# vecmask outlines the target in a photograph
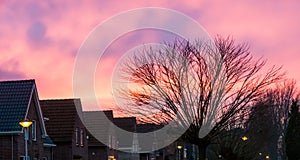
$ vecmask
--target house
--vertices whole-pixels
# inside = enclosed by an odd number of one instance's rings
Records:
[[[136,131],[139,133],[151,133],[153,134],[149,134],[149,139],[151,139],[153,140],[151,145],[154,147],[152,148],[156,147],[157,141],[164,141],[158,138],[154,132],[155,131],[162,128],[163,126],[164,125],[160,125],[148,123],[144,123],[142,124],[137,124],[136,127]],[[158,160],[160,159],[164,159],[163,157],[169,155],[165,155],[164,150],[167,150],[165,149],[166,148],[162,149],[146,153],[141,153],[140,156],[140,160],[147,160],[154,159]],[[142,150],[145,146],[146,145],[141,144],[139,146]],[[147,146],[149,145],[148,143]]]
[[[52,100],[40,100],[40,104],[45,118],[46,119],[45,123],[48,133],[52,139],[57,146],[53,149],[54,160],[88,160],[88,149],[87,132],[85,127],[77,113],[76,105],[81,106],[81,102],[80,99],[54,99]]]
[[[134,152],[137,152],[139,147],[138,146],[138,137],[134,137],[134,136],[125,139],[120,137],[122,136],[117,131],[116,136],[117,134],[118,153],[118,160],[137,159],[139,159],[139,154],[134,154]],[[127,131],[132,132],[136,132],[136,117],[121,117],[117,118],[114,118],[114,124],[120,128]]]
[[[88,136],[88,154],[89,160],[104,160],[117,158],[116,151],[112,148],[116,148],[116,143],[115,134],[113,128],[104,118],[108,117],[107,118],[108,120],[113,121],[113,113],[112,109],[107,111],[91,111],[83,112],[85,119],[87,129],[89,129]]]
[[[175,141],[171,143],[163,148],[158,149],[151,152],[145,153],[140,153],[140,160],[166,160],[183,159],[196,160],[197,158],[197,149],[195,145],[182,141],[180,138]],[[148,140],[152,140],[152,144],[139,144],[140,149],[143,150],[151,145],[156,149],[157,145],[162,144],[161,142],[169,142],[164,139],[164,136],[158,136],[155,131],[162,129],[165,126],[162,124],[144,123],[142,124],[137,124],[136,127],[136,132],[141,133],[148,133]],[[169,133],[168,136],[172,136],[172,133]],[[177,128],[172,128],[175,129]]]
[[[41,109],[39,102],[38,94],[34,80],[21,80],[17,81],[4,81],[0,82],[0,160],[7,160],[9,159],[14,160],[25,159],[25,148],[24,133],[25,129],[20,126],[19,122],[26,120],[31,121],[32,125],[27,128],[28,134],[28,140],[26,144],[28,144],[28,157],[33,160],[38,159],[48,160],[52,160],[52,150],[55,145],[47,134]]]

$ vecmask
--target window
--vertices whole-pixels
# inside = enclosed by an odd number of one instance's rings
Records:
[[[84,145],[84,132],[82,128],[80,131],[80,144],[82,148]]]
[[[111,141],[112,145],[111,143],[112,147],[112,148],[116,148],[116,139],[112,134],[112,140],[111,138],[112,143]]]
[[[36,134],[37,136],[36,131],[36,121],[34,120],[32,120],[32,140],[35,141],[36,141]]]
[[[30,160],[30,157],[28,155],[27,159],[24,157],[26,156],[20,156],[19,159],[20,160]]]
[[[77,147],[79,145],[79,141],[78,128],[76,128],[75,131],[75,141]]]
[[[112,137],[113,136],[109,135],[108,140],[108,147],[111,148],[113,146],[111,145],[112,143],[111,139],[112,141]]]

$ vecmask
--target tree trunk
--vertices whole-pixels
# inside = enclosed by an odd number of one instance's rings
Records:
[[[208,145],[208,144],[207,144],[202,143],[198,144],[198,152],[199,160],[206,160],[206,149]]]

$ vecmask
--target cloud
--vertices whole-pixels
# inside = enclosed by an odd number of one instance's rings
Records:
[[[14,0],[10,1],[0,1],[0,73],[1,79],[20,78],[35,78],[38,85],[40,97],[45,98],[55,98],[72,97],[72,74],[77,51],[81,44],[96,25],[121,12],[131,9],[143,7],[162,7],[177,10],[195,19],[213,36],[218,34],[225,35],[231,35],[239,42],[248,42],[255,57],[263,57],[267,59],[269,64],[283,65],[289,73],[290,77],[295,77],[300,81],[300,75],[297,70],[300,59],[298,42],[300,41],[300,19],[299,14],[300,6],[298,1],[283,2],[279,1],[261,1],[257,0],[251,1],[200,1],[195,0],[184,2],[178,0],[154,1],[140,0],[124,3],[113,1],[92,0],[87,2],[83,0],[71,0],[63,1],[59,0],[37,1],[33,0],[23,1]],[[128,50],[138,45],[150,42],[159,42],[172,40],[174,36],[161,31],[147,30],[140,30],[123,35],[109,46],[101,66],[96,73],[96,79],[100,79],[96,85],[98,95],[103,98],[107,98],[110,93],[110,86],[103,86],[101,82],[109,85],[109,80],[106,75],[112,72],[112,68],[118,59]],[[155,17],[158,21],[178,25],[164,17]],[[111,36],[114,30],[110,30],[104,35]],[[115,24],[116,28],[123,27],[124,23]],[[140,18],[146,18],[152,15],[148,15]],[[123,22],[129,21],[124,18]]]
[[[36,22],[34,22],[27,31],[27,34],[28,40],[32,43],[38,44],[43,42],[47,29],[46,27],[42,22],[38,21]]]
[[[1,62],[0,60],[0,80],[6,80],[21,79],[26,77],[26,75],[19,70],[19,61],[18,61],[15,59],[9,59],[11,60]]]
[[[6,81],[7,80],[17,80],[22,79],[26,77],[23,73],[19,73],[15,71],[11,71],[11,72],[4,70],[0,69],[0,80]]]

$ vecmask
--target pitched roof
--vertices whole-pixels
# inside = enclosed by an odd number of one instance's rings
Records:
[[[137,124],[136,127],[136,131],[139,133],[146,133],[155,131],[160,129],[164,127],[164,125],[155,124],[151,123],[148,123],[144,124]]]
[[[132,132],[135,132],[136,130],[136,117],[117,117],[119,118],[114,118],[114,120],[113,120],[115,125],[116,125],[122,129]]]
[[[45,118],[49,118],[49,120],[46,120],[45,123],[47,130],[48,135],[50,135],[50,136],[54,142],[68,142],[72,141],[72,136],[74,131],[75,121],[77,117],[78,119],[77,114],[76,105],[81,105],[80,99],[55,99],[51,100],[40,100],[40,104]]]
[[[104,144],[96,139],[95,136],[101,136],[97,138],[104,139],[105,139],[105,141],[104,143],[107,143],[109,138],[109,134],[114,134],[110,129],[109,123],[108,123],[105,121],[104,120],[105,117],[101,116],[100,112],[101,113],[104,113],[107,117],[109,120],[113,121],[113,112],[112,110],[108,110],[106,111],[91,111],[83,112],[84,114],[85,120],[87,127],[87,129],[92,129],[95,133],[96,131],[97,135],[93,135],[89,132],[88,131],[89,141],[89,146],[105,146]]]
[[[0,82],[0,133],[16,133],[21,132],[22,128],[19,124],[19,122],[24,120],[26,116],[29,105],[35,86],[35,81],[33,80],[20,80],[18,81],[4,81]]]

